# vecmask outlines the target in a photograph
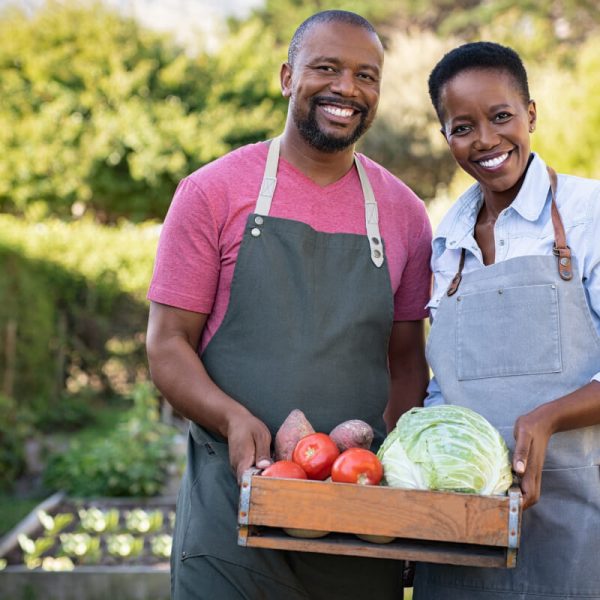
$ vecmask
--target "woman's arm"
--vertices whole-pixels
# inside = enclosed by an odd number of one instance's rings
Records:
[[[537,502],[540,496],[542,472],[547,447],[550,437],[555,433],[600,424],[600,382],[592,381],[576,391],[550,402],[541,405],[530,412],[518,418],[515,424],[514,431],[516,442],[513,458],[513,470],[521,476],[521,487],[524,498],[524,508],[528,508]]]

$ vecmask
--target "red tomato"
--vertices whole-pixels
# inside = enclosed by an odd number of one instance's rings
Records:
[[[299,441],[294,449],[292,457],[293,461],[302,467],[307,474],[309,479],[324,480],[331,474],[331,468],[334,462],[339,455],[339,450],[333,440],[326,433],[314,433],[306,436]]]
[[[302,468],[302,467],[290,460],[281,460],[275,462],[262,471],[261,475],[269,477],[290,478],[294,478],[307,479],[307,474]]]
[[[331,476],[333,482],[355,483],[367,485],[377,485],[381,481],[383,474],[382,464],[374,453],[366,449],[355,447],[348,449],[341,453],[332,466]]]

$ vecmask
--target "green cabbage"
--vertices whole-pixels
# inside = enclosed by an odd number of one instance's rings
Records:
[[[422,408],[414,408],[400,417],[394,430],[387,436],[377,454],[383,465],[385,481],[390,487],[451,491],[489,495],[503,495],[511,485],[512,477],[506,444],[500,434],[484,417],[465,407],[450,405],[441,405]]]

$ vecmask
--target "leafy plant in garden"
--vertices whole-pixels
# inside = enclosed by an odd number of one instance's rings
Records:
[[[147,566],[166,563],[171,553],[175,512],[171,501],[142,501],[138,504],[122,499],[107,499],[86,501],[69,499],[62,502],[53,515],[39,509],[37,515],[40,526],[29,535],[19,535],[18,547],[8,553],[7,559],[0,559],[0,571],[5,567],[24,564],[28,568],[49,571],[60,571],[71,570],[82,565],[107,565],[142,564]]]
[[[133,394],[134,406],[120,425],[110,435],[84,443],[73,443],[66,453],[52,457],[45,473],[45,484],[54,489],[63,489],[73,496],[152,496],[158,494],[165,482],[175,460],[172,442],[175,430],[159,421],[158,402],[150,386],[139,385]]]

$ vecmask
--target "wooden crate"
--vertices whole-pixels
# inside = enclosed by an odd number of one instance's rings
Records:
[[[261,477],[255,469],[245,472],[241,486],[238,519],[238,544],[244,546],[351,555],[462,565],[511,568],[515,566],[519,544],[522,507],[521,493],[518,487],[510,488],[508,496],[485,496],[469,494],[400,489],[396,488],[292,479]],[[316,539],[295,538],[287,535],[282,528],[310,529],[331,532],[327,536]],[[395,540],[385,545],[363,541],[353,534],[393,536]]]

